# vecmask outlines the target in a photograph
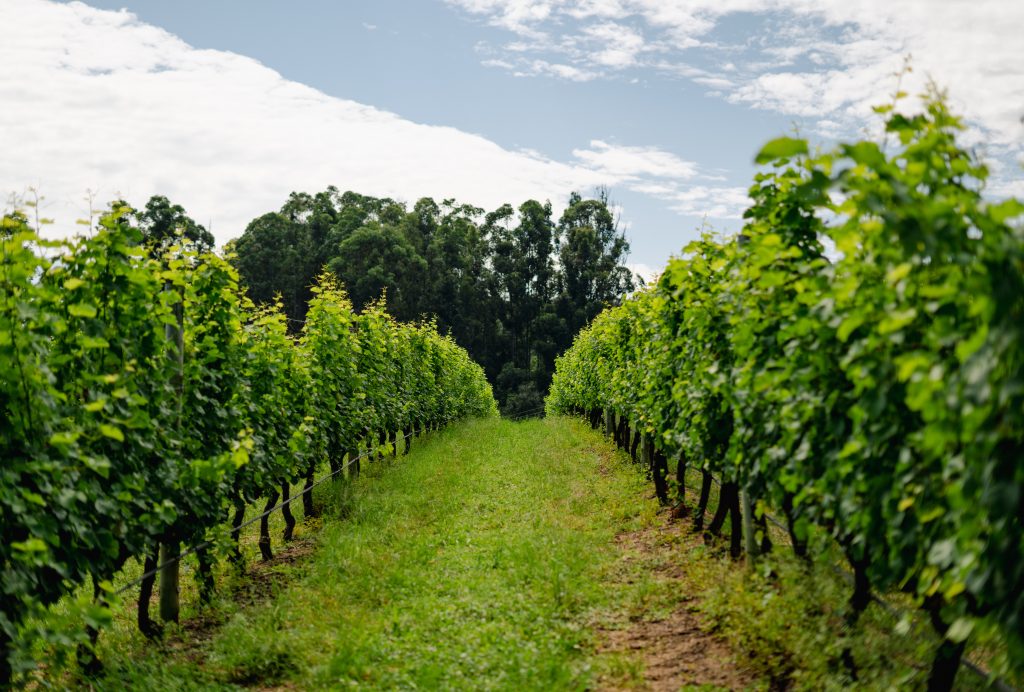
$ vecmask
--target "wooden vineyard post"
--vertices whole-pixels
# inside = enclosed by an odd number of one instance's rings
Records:
[[[160,576],[159,593],[160,615],[165,622],[179,622],[179,560],[175,559],[181,544],[177,541],[161,543],[159,553]],[[183,305],[184,295],[174,307],[176,325],[169,324],[164,327],[167,340],[174,346],[169,356],[174,359],[172,382],[177,398],[177,419],[174,423],[179,430],[182,412],[183,382]]]
[[[159,596],[159,607],[161,619],[165,622],[178,622],[180,609],[179,598],[179,586],[180,560],[174,559],[177,555],[180,544],[176,542],[165,542],[160,545],[159,555],[160,573]]]

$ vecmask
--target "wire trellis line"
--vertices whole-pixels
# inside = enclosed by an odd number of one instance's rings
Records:
[[[377,450],[371,450],[360,454],[348,460],[342,465],[326,474],[311,484],[269,509],[235,527],[230,531],[230,535],[237,535],[245,528],[251,525],[288,505],[309,493],[316,487],[337,475],[359,460],[370,457]],[[175,556],[166,560],[134,580],[124,585],[113,592],[115,596],[120,595],[147,579],[156,575],[165,568],[199,551],[212,546],[215,542],[211,539],[189,547]],[[414,434],[407,433],[396,439],[405,441]]]
[[[360,460],[370,458],[377,450],[369,450],[349,459],[342,465],[326,474],[312,484],[303,487],[301,491],[290,495],[287,500],[283,500],[271,508],[232,528],[229,535],[237,536],[242,530],[301,498],[323,483],[341,473]],[[148,579],[158,574],[164,569],[189,556],[214,545],[214,541],[210,539],[189,547],[133,580],[123,585],[112,592],[113,596],[119,596]],[[508,420],[517,420],[544,411],[543,406],[530,411],[517,413]],[[395,443],[399,440],[406,441],[415,433],[407,433],[395,438]]]

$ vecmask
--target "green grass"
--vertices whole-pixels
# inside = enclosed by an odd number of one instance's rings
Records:
[[[735,655],[718,666],[742,665],[752,689],[844,689],[854,684],[839,658],[845,646],[851,649],[860,670],[858,686],[871,689],[922,688],[936,639],[920,613],[897,618],[872,604],[852,631],[842,623],[850,587],[831,568],[842,563],[826,539],[816,541],[811,569],[792,557],[781,533],[772,532],[778,549],[751,568],[728,558],[723,541],[707,545],[684,525],[668,526],[637,466],[579,420],[556,418],[515,423],[501,420],[470,421],[416,440],[411,455],[368,464],[358,479],[324,483],[314,493],[324,516],[295,532],[305,557],[260,565],[254,526],[241,539],[251,571],[239,577],[223,562],[218,569],[218,596],[211,608],[199,609],[190,560],[183,565],[182,628],[171,628],[162,642],[148,643],[134,628],[134,602],[123,602],[99,642],[105,676],[87,682],[54,656],[33,684],[41,688],[200,690],[246,687],[260,689],[575,689],[643,687],[644,659],[635,651],[601,652],[602,630],[634,628],[637,621],[661,619],[682,608],[700,610],[705,624],[730,643]],[[962,670],[957,689],[979,689],[978,681]],[[277,552],[282,521],[277,513],[271,522]],[[60,626],[62,612],[57,608],[50,626]]]
[[[333,484],[324,500],[329,508],[314,552],[272,597],[260,604],[243,608],[224,599],[214,609],[225,622],[202,641],[183,644],[174,638],[162,645],[149,645],[126,632],[105,637],[101,653],[108,667],[100,688],[214,689],[235,686],[319,688],[587,689],[600,677],[626,685],[639,679],[643,667],[628,655],[596,653],[596,627],[620,627],[630,619],[669,613],[683,596],[641,560],[623,561],[614,536],[654,523],[657,508],[641,475],[596,434],[578,421],[556,419],[515,423],[501,420],[472,421],[416,442],[411,456],[368,466],[358,481]]]

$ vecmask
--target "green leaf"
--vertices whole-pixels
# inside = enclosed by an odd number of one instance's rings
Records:
[[[839,458],[845,458],[853,455],[861,451],[864,446],[860,439],[851,439],[845,443],[845,444],[839,453]]]
[[[787,137],[782,137],[772,140],[764,145],[755,158],[755,163],[759,164],[763,164],[779,159],[787,158],[799,155],[804,155],[808,153],[808,145],[806,140]]]
[[[44,553],[48,551],[48,547],[44,541],[38,538],[33,537],[21,542],[12,542],[11,547],[21,552],[28,553]]]
[[[90,349],[104,349],[109,348],[110,344],[107,340],[102,338],[83,335],[79,335],[79,342],[83,348]]]
[[[21,496],[30,503],[43,507],[47,506],[44,498],[37,493],[23,489],[21,492]]]
[[[878,327],[878,332],[882,334],[889,334],[899,330],[913,322],[917,315],[917,310],[912,307],[902,310],[889,313],[888,316],[880,321]]]
[[[108,478],[112,467],[111,461],[103,457],[85,456],[83,459],[83,463],[86,467],[95,472],[104,478]]]
[[[959,342],[956,346],[956,356],[959,362],[964,363],[972,355],[978,351],[985,342],[988,336],[988,330],[987,325],[982,325],[979,329],[974,332],[970,337]]]
[[[955,620],[949,628],[946,634],[946,639],[955,643],[960,643],[967,640],[974,628],[974,620],[967,617],[960,617]]]
[[[98,427],[101,434],[107,437],[118,441],[123,442],[125,438],[123,432],[117,427],[107,424],[100,424]]]
[[[63,432],[54,433],[49,439],[49,443],[54,446],[63,447],[72,446],[77,440],[80,434],[76,431],[61,431]]]
[[[904,262],[889,270],[886,275],[886,282],[891,286],[893,286],[908,275],[912,269],[912,265],[908,262]]]
[[[998,223],[1004,223],[1008,220],[1024,214],[1024,202],[1015,198],[1011,198],[997,204],[989,205],[988,210],[990,216]]]
[[[885,155],[876,143],[867,141],[862,141],[851,145],[843,145],[842,148],[846,155],[856,162],[875,169],[884,167],[886,163]]]
[[[69,314],[75,317],[88,319],[96,316],[98,311],[95,306],[83,303],[69,304],[67,308]]]
[[[840,341],[845,343],[853,331],[855,330],[865,322],[865,316],[860,314],[854,314],[844,319],[837,329],[836,336]]]

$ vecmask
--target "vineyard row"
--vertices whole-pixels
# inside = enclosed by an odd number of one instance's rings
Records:
[[[756,159],[767,167],[755,178],[742,232],[733,239],[705,234],[669,263],[656,284],[601,314],[558,360],[547,410],[588,416],[596,426],[604,416],[621,445],[629,442],[630,429],[641,431],[659,498],[669,501],[668,458],[679,459],[678,483],[688,466],[704,473],[696,521],[702,522],[713,473],[722,479],[721,502],[709,529],[716,533],[731,516],[733,555],[744,549],[740,526],[753,527],[747,546],[770,548],[764,517],[768,507],[783,513],[795,553],[805,557],[812,527],[836,539],[855,579],[846,622],[855,625],[873,590],[906,592],[925,610],[942,639],[929,678],[930,689],[950,689],[968,638],[979,629],[995,633],[1005,644],[993,663],[999,671],[1019,672],[1024,664],[1024,464],[1024,204],[1017,200],[989,201],[982,194],[988,170],[956,141],[962,125],[932,93],[917,112],[904,114],[889,106],[877,109],[885,119],[884,142],[859,141],[812,153],[804,140],[783,137],[767,144]],[[856,664],[847,650],[843,662],[856,680]]]
[[[240,289],[236,272],[223,257],[197,251],[188,241],[147,247],[139,230],[127,222],[123,209],[114,207],[90,236],[62,242],[44,241],[17,212],[4,217],[0,237],[0,565],[0,687],[33,667],[25,639],[42,634],[52,646],[77,642],[84,665],[97,665],[92,649],[99,627],[110,620],[111,581],[133,557],[145,566],[138,609],[139,627],[148,635],[158,634],[148,607],[160,556],[177,556],[182,544],[197,546],[199,593],[209,599],[213,585],[214,552],[208,545],[227,520],[239,527],[247,504],[261,498],[269,510],[297,481],[312,485],[314,472],[324,462],[337,472],[347,457],[357,473],[361,449],[394,444],[399,430],[406,436],[465,417],[496,414],[496,406],[483,371],[449,338],[440,336],[433,324],[397,324],[379,302],[357,314],[331,273],[320,275],[301,333],[290,334],[280,305],[253,307]],[[83,631],[47,633],[26,625],[47,608],[85,585],[93,587],[94,603],[83,611]],[[301,497],[307,516],[316,511],[308,491]],[[265,525],[260,550],[270,550]],[[287,512],[287,535],[295,523]]]

